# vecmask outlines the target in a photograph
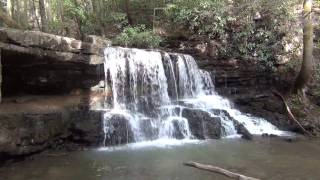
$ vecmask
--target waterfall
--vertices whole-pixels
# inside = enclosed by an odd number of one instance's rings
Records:
[[[106,93],[105,106],[106,111],[104,116],[103,129],[105,136],[104,144],[111,145],[160,139],[188,139],[199,138],[203,139],[207,138],[237,135],[235,122],[243,124],[252,134],[257,134],[268,133],[279,134],[283,133],[274,126],[263,119],[244,114],[233,108],[228,100],[220,96],[215,92],[213,82],[210,73],[199,69],[193,57],[189,55],[160,52],[116,47],[109,47],[105,49],[105,89]]]

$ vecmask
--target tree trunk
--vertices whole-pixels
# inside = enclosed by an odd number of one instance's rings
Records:
[[[9,17],[12,16],[11,11],[11,7],[12,5],[11,0],[7,0],[7,9],[6,10]]]
[[[0,102],[1,104],[2,96],[2,69],[1,56],[1,47],[0,50]]]
[[[82,24],[81,19],[77,16],[74,17],[74,22],[76,23],[77,27],[77,38],[81,40],[83,40],[84,36],[83,32],[82,31]],[[73,2],[76,7],[80,6],[80,4],[81,2],[77,0],[73,0]]]
[[[44,1],[46,0],[39,0],[39,7],[41,22],[41,28],[43,32],[48,32],[48,24],[46,16],[45,2]]]
[[[130,5],[130,0],[125,0],[125,5],[126,13],[128,21],[129,26],[130,25],[133,25],[133,20],[131,16]]]
[[[53,13],[51,8],[53,4],[52,1],[53,0],[46,0],[45,4],[46,14],[47,19],[48,23],[52,21],[53,19],[52,14],[53,16],[52,12]]]
[[[59,0],[58,10],[59,8],[58,14],[59,12],[60,19],[63,24],[64,20],[64,4],[63,6],[64,0]]]
[[[304,7],[304,17],[303,38],[303,60],[300,72],[295,82],[294,88],[295,92],[302,92],[304,96],[304,91],[307,86],[310,79],[311,79],[313,68],[313,32],[312,17],[311,13],[313,0],[304,0],[303,9]]]
[[[24,2],[23,0],[23,13],[21,19],[21,25],[22,23],[24,27],[28,27],[29,25],[29,10],[28,12],[29,8],[29,0],[25,0]]]
[[[10,9],[10,13],[9,13],[11,16],[13,20],[15,16],[15,1],[14,0],[10,0],[10,6],[11,4]]]
[[[37,25],[39,30],[41,30],[40,24],[37,14],[37,10],[35,2],[35,0],[32,0],[32,7],[33,11],[32,15],[34,19],[32,20],[36,22],[36,26]]]

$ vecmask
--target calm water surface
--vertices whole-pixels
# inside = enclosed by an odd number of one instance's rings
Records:
[[[51,156],[46,153],[35,157],[34,159],[16,163],[5,167],[0,168],[0,179],[7,180],[110,180],[145,180],[149,179],[162,180],[222,180],[227,179],[222,176],[188,167],[182,165],[183,162],[192,161],[216,165],[233,171],[258,178],[272,180],[316,180],[320,179],[320,140],[306,141],[300,141],[291,143],[278,139],[257,139],[253,141],[247,141],[239,139],[225,139],[221,140],[215,140],[192,143],[176,146],[156,147],[150,146],[146,147],[134,146],[103,150],[93,150],[69,153],[61,156],[52,156],[53,154],[58,155],[58,152],[50,152]]]

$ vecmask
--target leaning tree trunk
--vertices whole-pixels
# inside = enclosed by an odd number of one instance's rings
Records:
[[[41,22],[41,28],[43,32],[48,32],[48,22],[46,16],[45,3],[44,1],[46,0],[39,0],[39,7]]]
[[[304,91],[307,85],[311,78],[313,69],[313,32],[312,17],[311,12],[312,14],[312,6],[313,0],[304,0],[303,9],[304,7],[304,17],[303,38],[303,60],[300,72],[295,82],[294,89],[297,92],[302,92],[304,96]]]
[[[133,20],[131,14],[130,5],[130,1],[128,0],[125,1],[125,6],[126,12],[128,23],[129,25],[133,25]]]
[[[1,104],[2,96],[2,69],[1,56],[1,47],[0,50],[0,102]]]

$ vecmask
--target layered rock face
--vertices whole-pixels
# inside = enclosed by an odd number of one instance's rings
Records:
[[[103,59],[103,49],[110,44],[110,42],[94,36],[87,37],[87,42],[83,42],[70,38],[32,31],[23,31],[11,29],[0,28],[0,80],[1,99],[0,108],[0,159],[16,156],[22,156],[38,152],[51,147],[59,147],[66,144],[73,143],[88,146],[99,146],[103,140],[104,136],[102,130],[102,120],[103,112],[95,110],[102,106],[101,99],[104,99],[104,84],[100,82],[104,80]]]
[[[2,94],[2,101],[0,105],[0,159],[15,156],[22,156],[38,152],[48,148],[52,148],[74,143],[86,146],[115,145],[135,142],[128,118],[121,115],[110,117],[108,123],[109,129],[104,129],[103,121],[105,112],[100,111],[106,105],[105,100],[114,100],[111,96],[112,92],[105,91],[104,55],[103,50],[110,43],[93,36],[88,38],[86,43],[74,39],[37,32],[6,29],[0,29],[1,70],[0,77],[0,87]],[[254,69],[240,67],[235,59],[226,62],[210,61],[197,61],[198,65],[202,68],[210,71],[218,92],[233,98],[241,110],[263,117],[271,118],[272,123],[284,129],[289,127],[279,101],[264,91],[276,80],[263,74],[256,73]],[[202,110],[186,106],[181,112],[181,117],[189,120],[191,134],[197,139],[211,138],[220,138],[225,132],[222,127],[223,119],[213,116]],[[168,88],[168,96],[175,100],[188,89],[183,87],[178,91],[174,81],[175,73],[171,68],[168,59],[161,53],[165,73],[170,80],[167,85],[174,88]],[[146,118],[141,121],[142,132],[152,140],[158,137],[161,132],[157,129],[152,128],[153,118]],[[228,113],[220,110],[213,110],[210,112],[216,115],[223,113],[234,125],[238,133],[250,139],[250,134],[243,126],[232,119]],[[184,138],[186,133],[180,125],[181,119],[172,119],[173,138],[180,139]],[[151,109],[153,104],[146,105],[149,99],[142,97],[138,108]],[[161,89],[159,85],[154,85],[144,90]],[[128,100],[135,95],[127,93]],[[137,92],[143,91],[137,86]],[[145,114],[154,114],[151,110]],[[178,82],[184,82],[182,77]],[[141,83],[141,78],[136,81]]]
[[[19,156],[26,155],[38,152],[50,147],[54,147],[60,145],[64,142],[74,142],[90,146],[91,145],[99,145],[103,136],[101,133],[101,119],[102,115],[101,112],[93,111],[83,111],[75,109],[68,109],[63,112],[27,113],[12,113],[0,114],[0,158],[5,158],[5,156]]]

